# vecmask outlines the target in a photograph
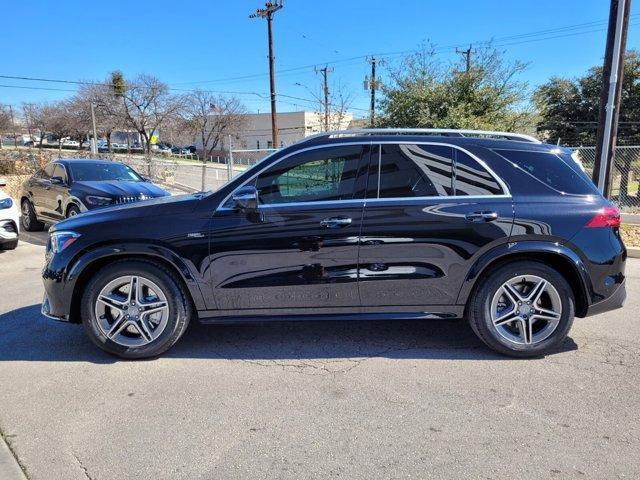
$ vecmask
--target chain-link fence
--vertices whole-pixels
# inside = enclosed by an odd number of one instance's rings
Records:
[[[211,157],[207,162],[159,155],[147,156],[143,154],[99,154],[98,158],[121,161],[129,165],[142,175],[167,188],[188,192],[206,190],[216,190],[249,167],[258,163],[276,150],[264,150],[232,150],[228,156]],[[617,146],[615,154],[612,184],[612,200],[625,212],[640,213],[640,146]],[[29,149],[2,149],[0,159],[0,176],[16,182],[22,181],[50,161],[60,158],[97,158],[88,152]],[[595,161],[595,146],[584,146],[572,149],[591,175]]]
[[[639,192],[640,170],[640,146],[617,146],[614,161],[612,184],[612,191],[611,200],[622,210],[626,212],[640,212],[640,196]],[[591,176],[595,162],[595,147],[591,146],[574,148],[575,153]]]

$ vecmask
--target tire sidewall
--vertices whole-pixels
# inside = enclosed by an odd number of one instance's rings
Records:
[[[179,338],[187,327],[189,314],[182,291],[170,274],[163,269],[156,266],[151,263],[135,261],[122,261],[106,267],[99,271],[88,284],[83,295],[81,311],[82,322],[88,335],[94,343],[102,349],[123,358],[143,358],[157,356],[172,346]],[[147,278],[159,286],[167,299],[169,309],[169,313],[166,327],[159,337],[147,345],[132,347],[121,345],[109,339],[99,328],[95,312],[95,303],[100,292],[105,285],[117,278],[126,275],[137,275]]]
[[[546,354],[565,339],[572,325],[575,313],[575,301],[573,292],[570,286],[563,276],[555,270],[539,262],[517,262],[512,264],[507,264],[488,274],[476,296],[474,309],[476,313],[480,312],[480,318],[476,318],[474,329],[483,341],[496,350],[508,355],[525,356],[538,356]],[[562,312],[559,324],[551,335],[541,342],[531,345],[522,345],[513,343],[502,337],[494,328],[491,317],[491,302],[496,291],[508,280],[521,275],[533,275],[543,278],[552,284],[558,292],[561,302]]]

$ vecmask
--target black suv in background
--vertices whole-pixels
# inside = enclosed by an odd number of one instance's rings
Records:
[[[169,193],[142,177],[131,168],[123,163],[110,161],[77,159],[65,159],[52,162],[37,172],[23,184],[21,199],[21,219],[24,229],[28,231],[42,230],[45,223],[51,223],[74,216],[82,212],[105,206],[134,202],[169,195]]]
[[[477,335],[494,350],[517,357],[538,356],[552,351],[566,337],[575,316],[582,317],[622,306],[625,298],[625,248],[619,234],[619,213],[599,192],[567,151],[523,135],[505,133],[450,130],[363,130],[319,134],[276,152],[217,191],[123,205],[98,210],[59,223],[51,228],[43,274],[46,293],[42,313],[56,319],[83,324],[89,337],[103,350],[129,359],[159,355],[178,340],[193,317],[205,323],[278,319],[466,318]]]

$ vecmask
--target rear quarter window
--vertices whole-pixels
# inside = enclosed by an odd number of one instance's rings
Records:
[[[579,172],[571,167],[559,156],[550,152],[495,149],[494,152],[513,163],[528,174],[549,187],[561,193],[577,195],[589,195],[598,194],[597,190],[589,178],[583,172]]]

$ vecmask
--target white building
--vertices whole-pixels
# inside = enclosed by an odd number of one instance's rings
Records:
[[[324,131],[324,115],[317,112],[301,111],[297,112],[285,112],[277,114],[279,144],[275,147],[287,146],[308,136]],[[239,139],[234,142],[234,148],[259,149],[272,148],[271,113],[245,114],[246,121],[243,130],[237,134]],[[353,115],[349,113],[340,114],[330,114],[329,125],[329,130],[340,130],[348,128],[353,119]]]

